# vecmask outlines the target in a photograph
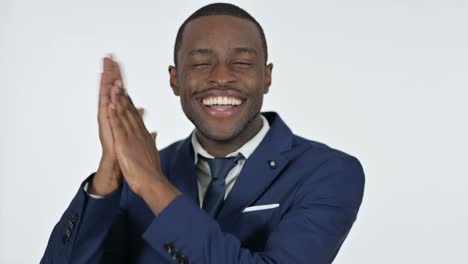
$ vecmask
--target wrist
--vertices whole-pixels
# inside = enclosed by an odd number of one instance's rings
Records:
[[[148,206],[156,216],[176,198],[176,197],[182,193],[174,186],[164,177],[160,177],[153,180],[149,183],[142,186],[141,195],[140,195]]]
[[[107,195],[111,193],[120,187],[122,180],[122,174],[119,167],[118,163],[107,160],[104,158],[102,158],[99,167],[96,173],[89,183],[88,188],[88,193],[103,196]]]
[[[100,174],[96,173],[89,183],[88,186],[87,193],[100,196],[104,196],[108,195],[116,190],[120,187],[121,181],[116,180],[111,178],[112,177],[104,177]]]
[[[98,171],[105,173],[111,173],[116,174],[120,172],[120,167],[117,160],[110,158],[109,158],[105,155],[103,155],[101,159],[99,164]]]

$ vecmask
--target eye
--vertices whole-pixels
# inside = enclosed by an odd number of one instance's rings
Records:
[[[203,63],[196,63],[192,64],[193,69],[194,68],[198,68],[200,69],[209,67],[212,64],[205,62],[201,62]]]
[[[249,62],[241,61],[237,61],[233,62],[233,65],[237,68],[241,68],[243,69],[250,68],[253,64]]]

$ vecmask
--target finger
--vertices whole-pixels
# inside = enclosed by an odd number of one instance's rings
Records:
[[[137,108],[138,113],[140,117],[143,121],[144,123],[145,109],[143,108]]]
[[[121,99],[125,97],[126,96],[122,95],[122,89],[117,87],[118,86],[113,86],[111,94],[111,102],[114,107],[116,117],[118,118],[127,132],[128,133],[130,133],[134,131],[133,127],[129,120],[127,116],[127,112],[128,110],[126,106],[121,102],[125,101]]]
[[[111,58],[107,57],[103,58],[103,71],[101,75],[100,83],[99,96],[99,107],[100,111],[106,112],[105,106],[106,108],[108,101],[109,103],[109,93],[111,88],[114,81],[112,78],[112,76],[113,62]]]
[[[145,109],[143,108],[137,108],[137,110],[141,118],[143,118],[145,114]]]
[[[99,95],[101,96],[108,95],[109,91],[113,84],[113,81],[111,81],[111,74],[110,72],[106,73],[102,72],[104,73],[101,73],[100,86]]]
[[[122,75],[119,64],[118,63],[115,59],[113,55],[112,54],[107,57],[103,58],[103,72],[101,76],[101,85],[108,85],[112,86],[116,80],[121,80],[122,82]]]
[[[121,80],[123,82],[121,70],[119,63],[114,59],[112,60],[113,66],[113,74],[114,80]]]
[[[130,97],[123,86],[121,81],[117,80],[115,83],[115,85],[118,89],[119,87],[118,97],[116,97],[116,100],[118,100],[120,105],[123,109],[121,110],[125,111],[129,111],[139,116],[140,116],[139,112],[134,105]]]
[[[113,69],[114,65],[112,55],[108,57],[104,57],[103,60],[103,72],[111,72]]]
[[[130,97],[126,92],[121,81],[117,80],[115,83],[116,91],[114,94],[113,101],[112,101],[116,106],[117,112],[120,116],[125,127],[129,133],[135,134],[139,131],[144,133],[148,133],[145,126],[141,116],[139,112],[135,107]]]
[[[114,104],[117,110],[118,105],[120,98],[119,98],[122,94],[122,90],[119,86],[115,85],[112,85],[111,90],[109,96],[110,94],[110,102]]]
[[[98,116],[98,120],[99,119],[107,118],[108,117],[107,108],[107,107],[110,102],[110,98],[107,94],[106,96],[99,96]]]
[[[120,96],[120,102],[125,110],[129,121],[132,127],[133,127],[133,131],[141,130],[147,132],[147,130],[143,120],[144,110],[143,108],[137,109],[134,105],[132,101],[130,96],[127,94],[123,94],[125,95]]]
[[[104,115],[107,111],[106,108],[108,104],[110,101],[110,91],[112,86],[107,84],[101,84],[100,86],[98,102],[98,110],[99,114],[104,113]],[[100,82],[103,83],[103,81]]]
[[[110,71],[108,72],[102,72],[101,74],[100,83],[100,87],[108,88],[111,87],[114,81],[112,77],[112,72]]]
[[[102,64],[103,64],[102,68],[101,79],[99,90],[99,99],[102,100],[101,96],[104,96],[109,94],[109,90],[114,80],[112,80],[112,73],[113,63],[111,59],[106,57],[105,59],[104,57]]]
[[[148,134],[148,130],[147,130],[145,125],[140,114],[136,113],[133,111],[127,110],[126,112],[128,120],[132,127],[135,134],[142,135],[146,135]]]
[[[113,134],[114,142],[120,142],[126,138],[127,137],[127,133],[123,123],[122,123],[120,118],[119,118],[114,104],[110,103],[107,108],[110,126]]]
[[[115,80],[113,76],[114,68],[114,62],[111,57],[106,57],[104,58],[103,59],[103,69],[101,77],[102,84],[107,84],[112,85],[112,84]]]

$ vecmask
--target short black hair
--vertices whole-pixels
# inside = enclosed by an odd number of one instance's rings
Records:
[[[191,21],[197,18],[206,16],[219,15],[224,15],[242,18],[248,20],[252,22],[256,25],[259,32],[265,57],[265,64],[266,64],[268,56],[266,38],[263,30],[259,23],[247,12],[241,8],[235,5],[226,3],[213,3],[200,8],[187,18],[181,25],[178,30],[174,47],[174,64],[177,65],[177,54],[180,49],[182,41],[184,30],[186,25]]]

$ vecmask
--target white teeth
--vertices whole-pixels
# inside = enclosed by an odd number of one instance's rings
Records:
[[[232,105],[236,106],[242,104],[242,101],[239,99],[231,97],[210,97],[202,100],[203,104],[208,106],[215,105]]]

